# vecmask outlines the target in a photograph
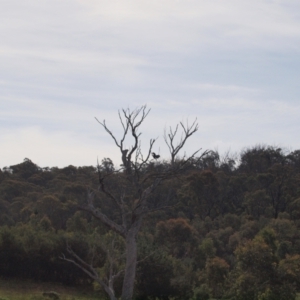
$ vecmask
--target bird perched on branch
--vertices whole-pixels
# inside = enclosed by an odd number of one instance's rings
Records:
[[[158,155],[153,152],[152,151],[152,155],[154,159],[156,159],[160,158],[160,155]]]

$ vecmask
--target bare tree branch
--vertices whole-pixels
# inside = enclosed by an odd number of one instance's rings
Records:
[[[97,169],[98,175],[99,187],[101,191],[111,199],[112,199],[117,206],[121,209],[121,206],[119,202],[115,196],[109,191],[106,188],[104,182],[105,178],[111,175],[112,173],[107,174],[106,176],[104,175],[102,175],[101,170],[99,164],[99,162],[97,162]]]
[[[121,148],[121,146],[118,142],[113,134],[108,128],[106,125],[105,120],[102,121],[104,122],[100,122],[95,116],[96,121],[104,127],[104,128],[109,134],[113,139],[114,140],[116,145],[120,148]]]
[[[88,205],[84,206],[79,206],[78,208],[81,210],[89,212],[92,215],[97,219],[101,221],[104,225],[108,226],[109,228],[113,230],[117,233],[124,237],[126,236],[126,228],[118,224],[113,221],[103,213],[100,212],[98,208],[97,210],[94,206],[93,202],[94,194],[93,192],[89,192],[88,195]]]
[[[164,135],[164,139],[169,149],[171,156],[171,164],[174,165],[176,156],[179,152],[184,146],[188,138],[197,131],[198,131],[199,127],[198,123],[197,122],[197,117],[192,124],[192,125],[187,124],[185,125],[181,122],[180,122],[183,132],[180,138],[178,143],[175,145],[175,139],[178,132],[178,125],[176,126],[174,132],[170,126],[169,133],[167,133],[165,129]],[[199,152],[200,150],[196,151]],[[196,154],[195,152],[194,155]]]
[[[111,300],[117,300],[113,286],[114,280],[118,277],[119,277],[123,270],[114,275],[112,271],[109,274],[109,278],[107,279],[108,283],[108,285],[106,284],[104,280],[100,278],[98,273],[94,267],[90,264],[89,264],[81,258],[67,245],[67,249],[68,253],[75,259],[69,258],[67,258],[63,253],[60,258],[75,265],[92,278],[96,281],[102,286],[109,296]]]
[[[123,110],[124,115],[128,123],[131,130],[132,137],[134,138],[134,144],[129,152],[127,156],[128,161],[132,162],[131,161],[132,154],[135,152],[138,147],[139,143],[139,138],[141,134],[137,132],[138,129],[149,113],[150,109],[147,110],[147,106],[145,105],[131,112],[127,109],[128,110]],[[139,120],[136,121],[136,118],[140,115],[141,115]]]

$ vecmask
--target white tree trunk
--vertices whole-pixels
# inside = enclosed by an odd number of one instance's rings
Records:
[[[132,300],[133,293],[135,281],[136,268],[137,264],[137,235],[139,231],[141,223],[141,216],[140,219],[133,224],[127,234],[125,242],[126,244],[126,262],[124,278],[122,289],[122,294],[121,299],[124,300]]]

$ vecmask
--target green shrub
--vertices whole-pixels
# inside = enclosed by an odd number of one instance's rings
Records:
[[[191,300],[207,300],[211,297],[209,295],[210,291],[208,286],[206,285],[208,284],[204,284],[199,287],[194,289],[193,294],[193,298],[192,296]]]

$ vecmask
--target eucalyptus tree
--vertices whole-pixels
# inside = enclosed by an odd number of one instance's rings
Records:
[[[152,158],[153,148],[157,138],[150,139],[146,152],[143,153],[141,145],[141,134],[140,129],[150,111],[145,105],[133,110],[127,109],[119,110],[119,119],[122,126],[122,135],[120,139],[110,130],[105,120],[101,122],[96,118],[98,122],[111,137],[119,151],[122,162],[121,168],[117,171],[113,167],[107,168],[107,160],[105,169],[98,164],[99,187],[97,191],[89,191],[86,204],[81,206],[80,209],[87,212],[106,226],[124,240],[124,269],[116,268],[117,260],[121,257],[114,257],[122,255],[117,251],[107,251],[107,257],[110,263],[110,268],[105,277],[101,276],[92,263],[85,261],[70,248],[68,248],[69,256],[62,257],[79,267],[103,287],[111,300],[117,299],[114,287],[115,279],[122,276],[123,280],[122,285],[121,300],[132,300],[133,294],[137,263],[137,236],[140,230],[144,217],[152,211],[165,207],[167,203],[154,204],[153,195],[157,188],[165,181],[181,173],[190,162],[195,161],[196,155],[202,150],[200,149],[188,156],[184,155],[179,156],[187,141],[198,129],[197,119],[191,124],[181,122],[173,129],[165,130],[164,138],[170,153],[170,161],[161,168],[154,168],[159,163],[156,158]],[[97,197],[111,202],[116,212],[110,215],[101,208],[97,206],[95,201]],[[117,175],[119,179],[118,183],[113,185],[111,183]],[[204,151],[197,159],[203,158],[209,151]],[[125,147],[125,142],[128,146],[128,141],[132,142],[131,148]]]

